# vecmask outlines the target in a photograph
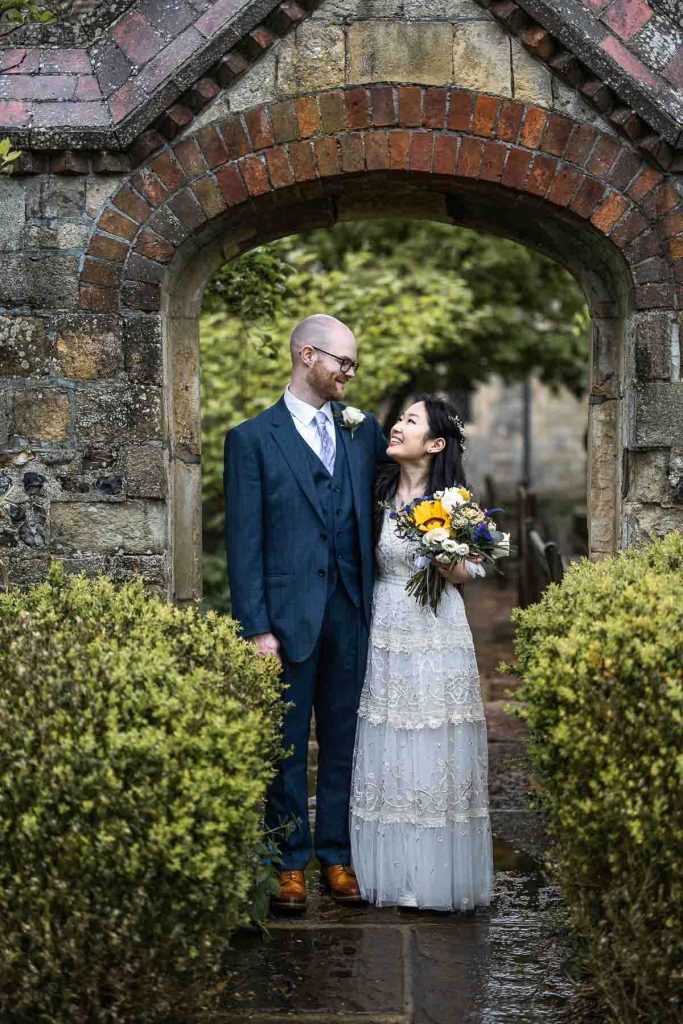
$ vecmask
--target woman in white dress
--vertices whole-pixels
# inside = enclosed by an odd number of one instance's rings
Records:
[[[467,909],[490,903],[493,883],[492,842],[488,810],[486,726],[473,641],[458,585],[479,572],[468,559],[443,572],[448,581],[436,615],[405,592],[405,583],[414,570],[412,545],[398,538],[388,512],[378,505],[377,571],[366,676],[359,705],[350,810],[352,859],[363,898],[379,906],[394,905],[444,910]],[[454,407],[433,396],[425,396],[406,409],[391,431],[387,454],[392,462],[379,468],[375,498],[396,508],[428,493],[464,482],[461,463],[464,434]]]

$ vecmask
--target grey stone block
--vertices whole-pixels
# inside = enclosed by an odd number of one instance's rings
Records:
[[[39,318],[2,316],[0,320],[0,373],[9,376],[20,376],[39,375],[49,372],[51,349],[46,332],[45,321]]]
[[[635,448],[680,446],[683,441],[683,382],[668,383],[660,382],[654,382],[638,385],[635,389]]]
[[[0,223],[2,227],[0,231],[0,250],[9,251],[15,250],[19,247],[24,226],[26,201],[24,188],[21,181],[4,178],[0,178]]]
[[[161,438],[161,390],[151,385],[132,384],[127,385],[112,385],[106,388],[94,388],[78,390],[75,394],[75,416],[76,430],[79,437],[96,440],[121,440],[140,441]]]
[[[73,503],[53,502],[51,509],[50,540],[52,551],[80,550],[85,552],[102,553],[106,552],[152,554],[163,552],[166,544],[166,507],[162,502],[128,501],[124,503]]]
[[[671,361],[673,322],[669,314],[662,312],[652,312],[639,315],[636,325],[635,348],[636,374],[640,380],[669,380],[671,376]]]
[[[161,499],[166,497],[168,490],[168,480],[167,455],[163,448],[156,446],[141,446],[128,449],[125,460],[125,475],[127,483],[127,492],[130,497]]]
[[[161,384],[163,380],[162,348],[161,325],[158,317],[141,316],[124,320],[123,343],[126,374],[131,380]]]

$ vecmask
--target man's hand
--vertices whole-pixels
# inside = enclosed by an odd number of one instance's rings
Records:
[[[262,633],[246,638],[256,647],[259,654],[264,656],[267,655],[273,655],[281,661],[279,650],[280,646],[279,642],[275,636],[271,633]]]

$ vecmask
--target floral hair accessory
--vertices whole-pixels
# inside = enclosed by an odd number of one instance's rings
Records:
[[[461,448],[464,451],[466,447],[464,424],[458,415],[449,414],[448,417],[449,422],[453,427]]]

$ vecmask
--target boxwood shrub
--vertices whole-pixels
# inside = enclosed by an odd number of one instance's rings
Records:
[[[555,840],[552,858],[602,1019],[627,1024],[672,1024],[679,1021],[683,995],[683,536],[673,533],[653,544],[594,564],[584,559],[569,570],[562,584],[549,587],[539,603],[515,614],[517,668],[524,680],[518,694],[525,704],[520,711],[530,726],[530,752]]]
[[[9,1022],[46,1022],[153,1021],[200,1009],[220,982],[220,957],[236,924],[242,920],[253,880],[254,853],[262,842],[261,803],[277,752],[281,710],[279,668],[274,658],[259,658],[225,617],[174,608],[135,584],[117,588],[106,578],[67,577],[56,567],[44,585],[0,595],[0,1019]]]

